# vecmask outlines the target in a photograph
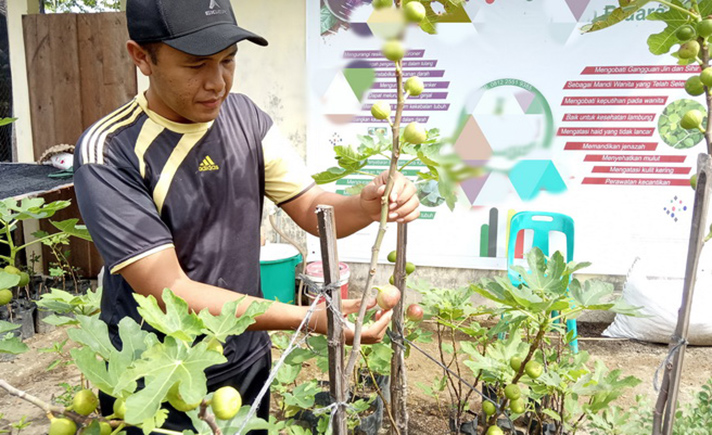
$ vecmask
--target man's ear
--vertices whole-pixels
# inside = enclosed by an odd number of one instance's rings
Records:
[[[127,50],[133,62],[140,70],[145,76],[150,76],[152,73],[152,64],[150,56],[148,52],[142,48],[139,44],[132,40],[128,40],[127,43]]]

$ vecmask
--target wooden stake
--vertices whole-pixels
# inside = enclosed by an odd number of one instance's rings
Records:
[[[405,269],[406,259],[407,224],[397,224],[397,257],[394,274],[394,282],[401,292],[401,299],[393,310],[392,321],[392,329],[394,333],[392,345],[393,355],[391,361],[391,412],[394,419],[395,427],[391,428],[391,435],[406,435],[408,431],[407,392],[407,376],[405,364],[405,353],[403,340],[404,334],[404,313],[406,282],[406,273]]]
[[[326,306],[328,326],[327,332],[329,364],[330,393],[333,399],[338,405],[332,421],[333,435],[347,435],[346,416],[346,410],[344,404],[346,400],[346,394],[344,378],[344,346],[345,340],[343,326],[340,319],[335,318],[336,313],[341,313],[342,307],[340,290],[335,292],[330,289],[332,283],[340,284],[340,275],[336,239],[336,232],[334,210],[332,206],[318,205],[317,212],[324,281],[324,285],[327,289],[326,293],[331,300],[331,307]]]
[[[698,174],[690,235],[682,301],[675,333],[670,345],[670,349],[677,347],[671,362],[666,364],[662,384],[654,411],[653,428],[653,435],[671,435],[677,403],[677,399],[688,333],[691,308],[700,254],[703,243],[703,238],[707,232],[706,219],[709,207],[710,185],[710,177],[712,177],[712,158],[707,154],[699,154],[698,159]]]

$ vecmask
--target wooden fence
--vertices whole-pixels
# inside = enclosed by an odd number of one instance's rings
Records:
[[[83,131],[96,121],[133,97],[137,91],[135,69],[125,49],[127,37],[125,13],[111,13],[81,14],[33,14],[22,17],[29,87],[31,120],[35,159],[39,158],[46,149],[61,143],[75,144]],[[73,238],[70,247],[72,264],[81,269],[84,277],[95,277],[102,264],[100,257],[93,244]],[[60,199],[72,199],[72,207],[61,211],[54,219],[80,218],[72,188],[59,192],[44,196],[48,202]],[[51,255],[46,247],[43,252],[45,271]],[[52,232],[53,228],[45,223],[41,223],[41,229]]]

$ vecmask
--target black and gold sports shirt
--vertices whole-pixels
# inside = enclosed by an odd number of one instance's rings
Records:
[[[119,349],[118,322],[127,315],[141,323],[131,288],[120,274],[122,268],[161,250],[175,248],[181,267],[192,280],[254,296],[261,296],[259,266],[261,214],[265,195],[279,205],[294,199],[311,187],[313,182],[300,158],[274,125],[270,117],[243,94],[229,94],[214,122],[187,124],[175,123],[149,110],[145,97],[141,93],[130,102],[92,125],[81,137],[75,151],[74,184],[81,215],[110,273],[105,273],[100,317],[108,324],[113,342]],[[270,350],[269,338],[265,332],[248,331],[238,336],[231,337],[223,348],[229,363],[208,369],[209,383],[218,382],[249,365]],[[150,326],[144,325],[145,329],[155,332]]]

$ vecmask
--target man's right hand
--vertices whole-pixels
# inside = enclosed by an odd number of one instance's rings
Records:
[[[392,316],[392,309],[384,312],[376,321],[361,330],[361,344],[373,344],[382,341]],[[346,344],[351,345],[353,342],[354,336],[353,323],[346,321],[346,316],[353,313],[357,313],[361,305],[361,299],[344,299],[342,302],[342,312],[345,321],[344,330]],[[311,330],[323,334],[327,334],[327,308],[325,303],[320,303],[317,306],[310,320],[309,326]],[[375,299],[370,301],[367,309],[371,309],[376,303]]]

